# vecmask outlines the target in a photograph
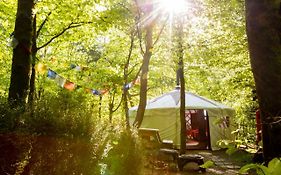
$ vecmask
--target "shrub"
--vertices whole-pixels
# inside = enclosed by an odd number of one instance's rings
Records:
[[[114,175],[139,175],[142,173],[143,161],[143,151],[139,140],[135,132],[130,131],[126,130],[123,129],[120,133],[121,134],[116,135],[116,134],[112,135],[114,139],[110,139],[112,140],[108,144],[109,149],[107,157],[105,159],[105,174]]]

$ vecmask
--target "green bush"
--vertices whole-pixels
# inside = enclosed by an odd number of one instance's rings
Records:
[[[273,158],[268,164],[268,166],[267,166],[260,164],[248,164],[242,167],[239,172],[240,174],[244,174],[248,172],[250,170],[254,170],[259,175],[279,175],[281,171],[281,163],[280,158]]]
[[[114,139],[111,139],[111,142],[108,143],[108,154],[106,158],[105,159],[105,169],[103,174],[112,175],[140,175],[142,172],[143,162],[144,156],[140,141],[135,132],[130,131],[126,130],[121,130],[117,136],[115,131],[113,135],[112,135]]]
[[[55,96],[46,94],[39,100],[34,102],[33,106],[24,110],[10,109],[3,99],[0,109],[1,114],[0,125],[1,132],[0,143],[0,154],[3,155],[0,160],[1,166],[1,170],[9,174],[52,174],[56,175],[65,174],[99,174],[100,170],[99,162],[104,151],[108,138],[108,124],[104,122],[96,116],[92,108],[92,102],[86,99],[86,96],[81,93],[72,93],[65,91],[61,91]]]
[[[60,91],[56,95],[52,94],[45,94],[38,100],[24,110],[10,109],[3,99],[0,109],[1,114],[0,125],[0,154],[3,155],[0,159],[1,171],[10,174],[38,174],[43,175],[51,174],[55,175],[68,174],[87,174],[92,175],[105,173],[115,175],[122,174],[131,175],[136,175],[140,174],[142,167],[142,153],[138,138],[134,132],[128,131],[125,127],[124,120],[118,119],[114,121],[114,125],[106,120],[98,117],[98,113],[94,105],[98,103],[83,93],[75,92]]]

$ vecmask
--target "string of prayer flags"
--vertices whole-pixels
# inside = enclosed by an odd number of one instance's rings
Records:
[[[71,91],[82,88],[82,86],[77,85],[77,84],[66,79],[58,74],[54,71],[49,68],[47,68],[47,66],[41,63],[38,63],[36,66],[36,71],[40,73],[45,73],[47,70],[47,77],[54,80],[59,86],[68,90]],[[88,88],[84,88],[85,92],[90,94],[97,95],[103,95],[107,93],[109,89],[99,90]],[[139,78],[138,78],[133,81],[129,83],[125,84],[123,88],[128,90],[129,89],[133,87],[134,85],[139,83]],[[72,69],[79,70],[79,71],[84,69],[85,68],[87,69],[87,67],[83,67],[77,66],[73,64],[71,64],[70,67]]]

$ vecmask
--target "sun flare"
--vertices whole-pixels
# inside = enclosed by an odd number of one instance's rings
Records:
[[[188,2],[187,4],[186,0],[160,0],[160,2],[162,6],[162,8],[170,13],[171,13],[175,14],[184,12],[188,7]]]

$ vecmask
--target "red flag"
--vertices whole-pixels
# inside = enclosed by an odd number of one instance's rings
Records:
[[[64,88],[68,90],[73,91],[75,88],[75,84],[74,83],[69,81],[70,80],[67,80],[64,85]]]

